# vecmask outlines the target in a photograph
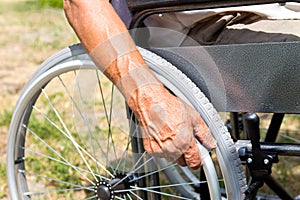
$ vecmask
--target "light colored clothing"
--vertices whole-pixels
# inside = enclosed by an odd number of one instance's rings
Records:
[[[300,40],[300,3],[287,3],[283,6],[277,4],[270,4],[245,6],[191,11],[187,11],[154,15],[148,17],[145,21],[146,27],[157,27],[153,29],[149,28],[150,34],[149,44],[155,46],[174,46],[174,40],[177,45],[193,45],[195,41],[200,44],[208,45],[215,44],[248,43],[275,42],[286,41],[295,41]],[[163,28],[159,32],[157,28]]]

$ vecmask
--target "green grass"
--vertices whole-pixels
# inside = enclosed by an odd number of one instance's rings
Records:
[[[38,5],[42,7],[49,7],[58,8],[62,8],[63,6],[63,0],[38,0]]]
[[[12,109],[8,110],[9,109],[6,109],[0,112],[0,126],[6,126],[8,127],[10,123],[13,111]]]
[[[0,14],[1,14],[5,13],[6,9],[14,10],[18,12],[22,12],[35,11],[42,10],[48,8],[62,9],[63,7],[63,0],[27,0],[29,1],[15,2],[5,2],[7,3],[0,2]]]
[[[4,62],[1,62],[1,70],[14,71],[18,72],[15,77],[7,79],[11,74],[5,74],[4,79],[0,81],[3,85],[1,92],[0,125],[1,144],[0,177],[0,199],[7,199],[8,191],[5,166],[6,143],[8,130],[16,101],[21,89],[25,83],[27,78],[33,73],[44,60],[60,49],[78,42],[65,17],[62,8],[63,0],[33,0],[11,1],[0,1],[0,18],[1,30],[0,37],[1,55],[6,58]],[[54,142],[59,142],[58,131],[44,121],[33,121],[34,119],[30,122],[36,132],[49,133],[54,133],[42,135],[48,142],[54,137]],[[60,173],[67,170],[61,165],[51,169],[49,171],[45,170],[44,160],[35,159],[34,170],[37,171],[41,168],[50,174],[54,172],[64,177],[57,176],[63,180],[67,180],[75,177],[67,176],[70,173]],[[70,145],[65,147],[60,144],[64,149],[66,154],[73,154]],[[54,114],[46,110],[45,113],[52,117]],[[8,90],[13,92],[6,92],[6,85],[9,85]],[[61,94],[55,94],[60,101]],[[42,117],[34,116],[38,120]],[[14,50],[20,50],[20,53]]]
[[[28,125],[27,138],[28,149],[30,149],[40,153],[38,156],[33,153],[27,153],[26,166],[26,170],[48,177],[54,177],[57,179],[62,181],[80,185],[82,182],[79,173],[67,164],[63,164],[54,160],[57,159],[63,162],[65,161],[60,158],[65,158],[72,163],[84,169],[84,164],[80,156],[76,153],[76,149],[71,141],[64,136],[63,131],[66,135],[66,130],[62,125],[60,120],[49,104],[48,100],[44,98],[40,98],[37,107],[42,109],[42,114],[33,109],[33,111]],[[64,109],[58,107],[58,111],[61,118],[64,119],[64,122],[70,133],[75,140],[81,147],[82,144],[77,131],[72,128],[73,127],[72,118],[67,116],[67,114]],[[62,182],[48,180],[48,181],[40,177],[35,177],[37,182],[50,190],[54,188],[57,189],[65,189],[66,185]],[[53,94],[49,95],[49,99],[54,105],[59,106],[65,102],[65,96],[58,92]],[[53,148],[58,151],[59,155],[51,149]],[[51,159],[41,156],[40,155],[44,155],[51,157]],[[47,119],[44,116],[51,120],[51,124]],[[55,123],[57,127],[53,126]],[[39,136],[37,138],[33,135]],[[56,196],[52,197],[56,199]]]
[[[6,181],[6,168],[5,163],[0,163],[0,174],[1,178],[0,183],[0,187],[1,189],[1,185],[4,185],[5,183],[1,181]],[[6,196],[5,191],[2,191],[0,190],[0,198],[2,198]]]

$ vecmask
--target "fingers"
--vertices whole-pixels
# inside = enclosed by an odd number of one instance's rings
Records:
[[[200,154],[194,136],[206,147],[211,149],[216,147],[216,142],[205,123],[202,119],[198,112],[188,105],[183,103],[184,104],[180,104],[180,112],[174,115],[170,115],[166,113],[170,108],[167,109],[160,104],[158,105],[154,104],[149,110],[148,117],[149,123],[145,123],[142,127],[144,147],[149,154],[159,157],[163,157],[172,162],[176,162],[182,166],[188,166],[193,169],[197,169],[202,163]],[[173,106],[179,106],[177,104]],[[172,114],[174,113],[173,109]]]
[[[187,166],[187,164],[185,160],[184,155],[183,155],[177,159],[176,162],[178,164],[181,166]]]
[[[198,149],[197,145],[195,141],[196,140],[192,140],[192,142],[188,149],[187,150],[184,154],[184,158],[186,165],[193,169],[195,169],[199,168],[202,164],[202,163]],[[180,164],[179,162],[178,164]]]
[[[210,149],[213,149],[217,147],[217,143],[213,136],[212,135],[208,127],[203,120],[199,114],[199,113],[195,112],[198,113],[193,122],[194,127],[193,129],[195,137],[206,147]]]
[[[193,128],[193,132],[196,138],[206,147],[210,149],[213,149],[217,147],[217,143],[213,136],[212,135],[208,127],[201,117],[200,114],[191,108],[190,114],[192,115],[193,121],[192,119]],[[193,139],[191,144],[184,154],[184,160],[187,166],[188,166],[193,169],[197,169],[198,167],[202,165],[202,162],[198,148],[195,140]],[[178,162],[177,160],[178,165],[179,164],[185,163],[182,161]]]
[[[209,149],[213,149],[217,147],[217,143],[213,136],[212,135],[208,127],[207,126],[203,127],[196,126],[194,129],[194,133],[196,138],[206,147]]]

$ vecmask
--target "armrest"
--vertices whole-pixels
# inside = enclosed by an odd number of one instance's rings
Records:
[[[234,6],[251,5],[269,3],[281,3],[288,2],[288,0],[258,0],[260,1],[254,0],[127,0],[129,9],[132,11],[139,11],[147,9],[152,9],[166,7],[172,7],[190,5],[199,5],[198,8],[202,3],[205,8],[210,7],[212,8]],[[292,2],[300,2],[300,0],[296,0]]]

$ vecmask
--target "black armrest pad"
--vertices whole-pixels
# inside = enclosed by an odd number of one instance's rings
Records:
[[[174,6],[187,4],[194,3],[200,3],[209,2],[213,0],[128,0],[129,9],[133,10],[137,10],[153,8],[157,8],[167,6]]]
[[[215,8],[217,6],[222,7],[223,4],[225,8],[227,6],[249,5],[255,4],[270,3],[276,3],[288,2],[288,0],[127,0],[129,9],[132,11],[138,11],[147,9],[160,8],[162,7],[179,6],[191,4],[200,4],[198,5],[204,4],[208,4]],[[292,2],[300,2],[300,0],[295,0]]]

